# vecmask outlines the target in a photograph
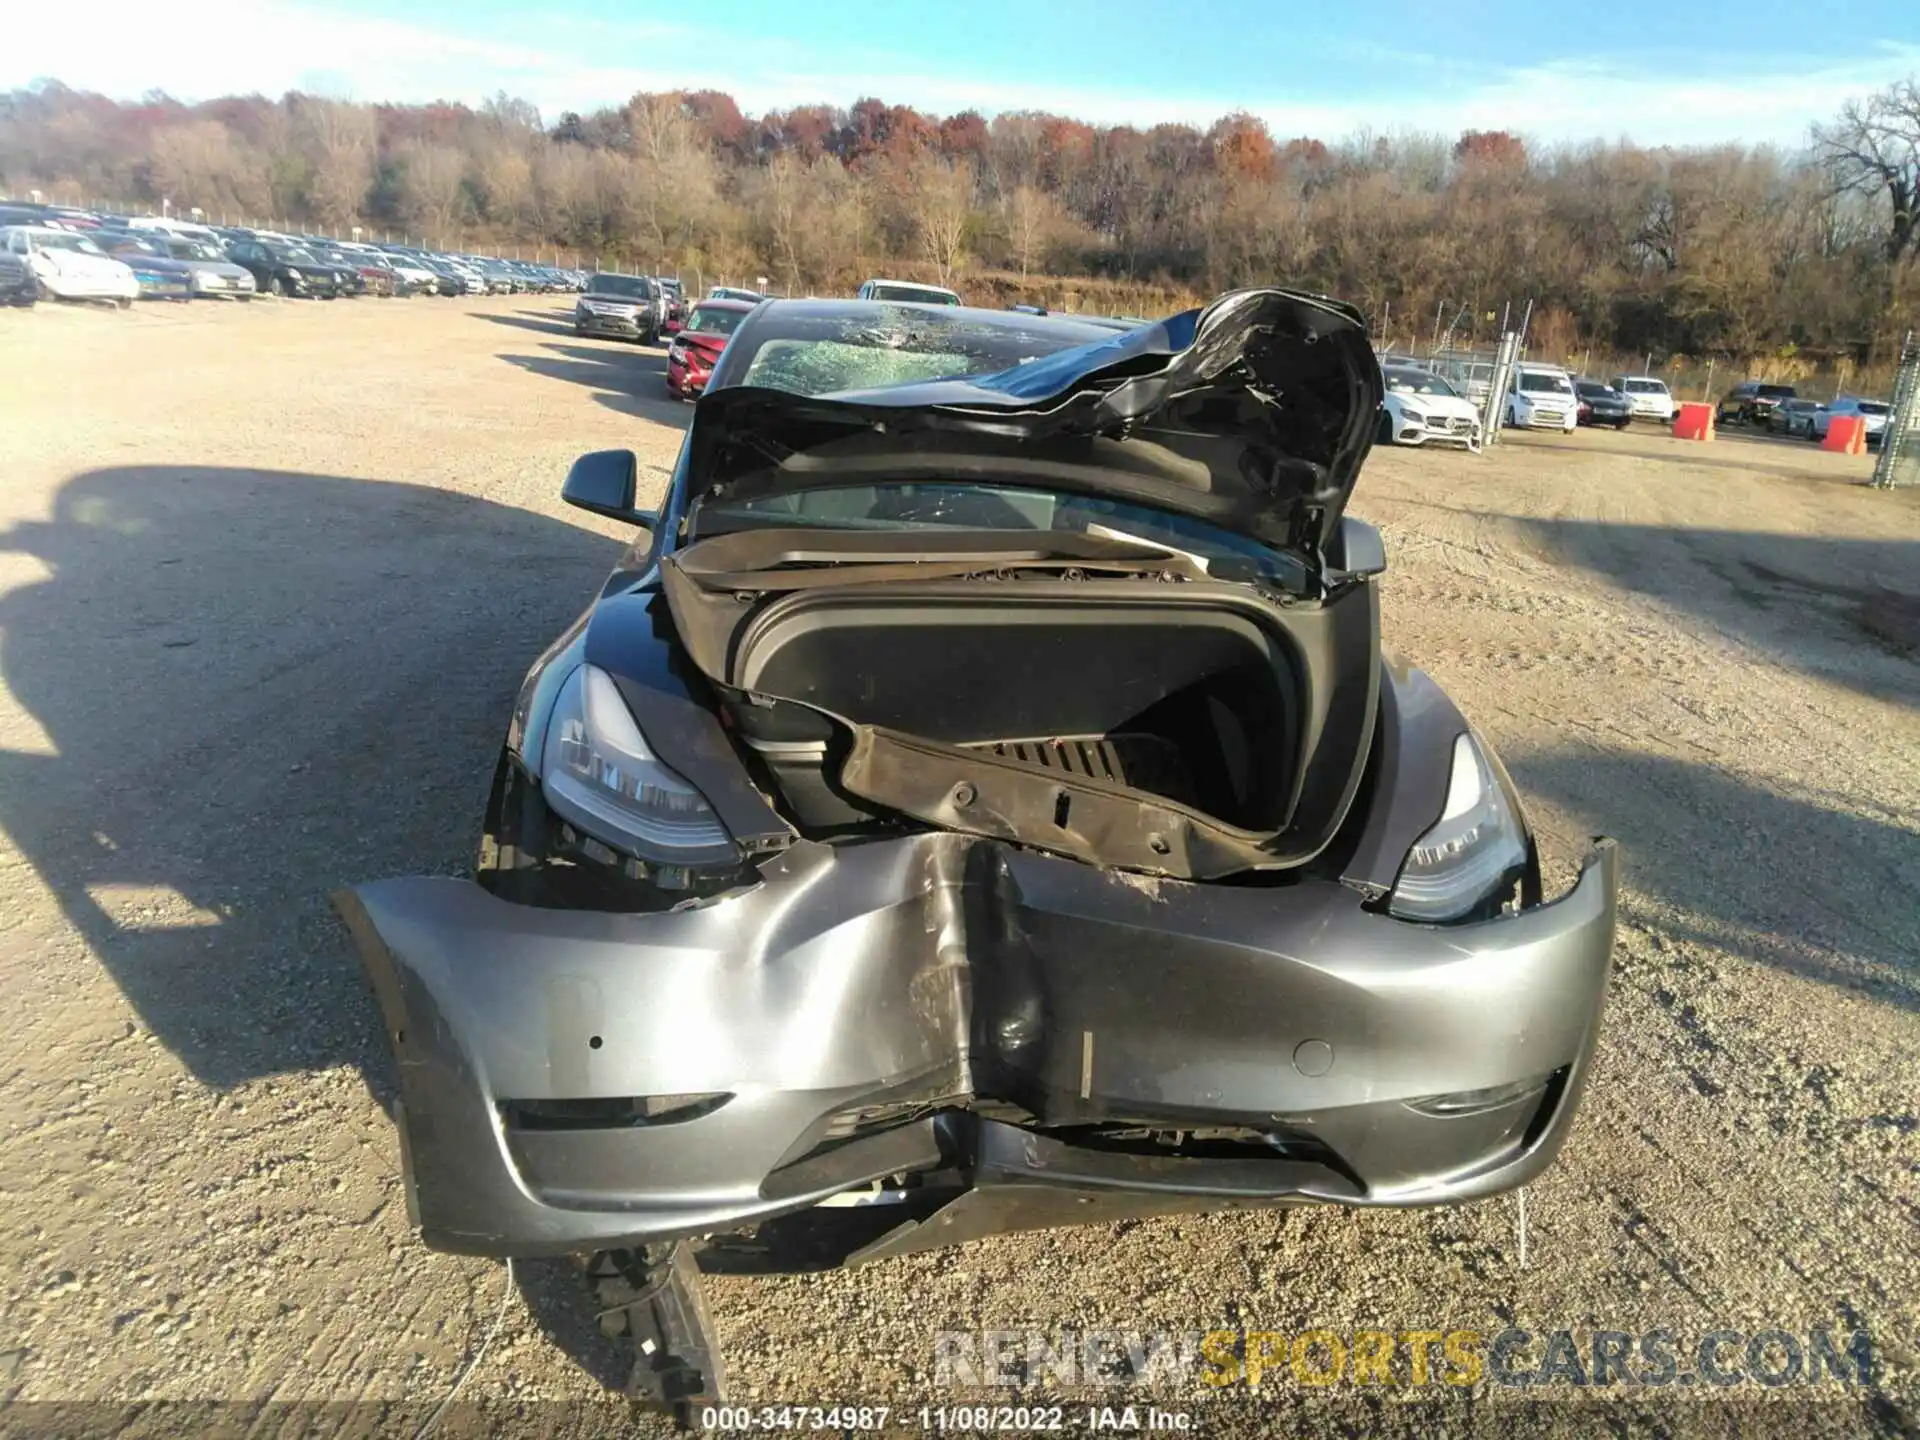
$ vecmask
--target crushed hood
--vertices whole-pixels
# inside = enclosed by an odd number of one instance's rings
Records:
[[[1362,318],[1350,305],[1280,288],[1231,292],[1206,307],[984,374],[813,396],[753,386],[729,386],[706,394],[695,416],[689,458],[696,504],[749,499],[793,489],[934,478],[1037,487],[1102,496],[1182,514],[1316,559],[1334,533],[1370,444],[1383,386]],[[1028,319],[964,310],[920,314],[912,322],[923,328]]]

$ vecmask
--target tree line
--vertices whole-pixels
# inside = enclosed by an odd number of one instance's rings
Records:
[[[1691,356],[1883,358],[1911,320],[1920,237],[1920,88],[1911,80],[1848,105],[1795,152],[1738,144],[1681,149],[1598,142],[1538,148],[1507,132],[1275,138],[1256,116],[1229,113],[1211,126],[1098,127],[1043,112],[934,116],[874,99],[749,115],[719,91],[638,94],[623,105],[545,122],[532,106],[501,94],[482,106],[359,104],[306,94],[234,96],[188,105],[156,93],[130,104],[48,82],[0,95],[0,192],[244,215],[339,233],[356,224],[480,244],[539,243],[726,276],[767,275],[792,291],[844,292],[875,269],[993,286],[996,295],[1054,298],[1076,283],[1132,286],[1155,302],[1176,303],[1246,284],[1280,281],[1352,299],[1384,338],[1419,345],[1438,332],[1483,340],[1509,305],[1534,302],[1533,333],[1543,345]]]

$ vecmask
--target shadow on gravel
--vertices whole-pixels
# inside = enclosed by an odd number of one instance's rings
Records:
[[[46,743],[0,752],[0,830],[34,869],[146,1026],[202,1083],[222,1089],[275,1073],[354,1066],[387,1109],[397,1088],[376,1007],[327,896],[339,886],[406,873],[466,873],[511,702],[527,666],[602,584],[621,550],[617,542],[546,516],[428,487],[297,473],[190,467],[126,467],[84,473],[60,490],[52,522],[25,521],[0,534],[0,555],[32,557],[52,574],[0,597],[0,679],[43,731]],[[630,1358],[597,1331],[584,1283],[565,1266],[532,1263],[519,1272],[527,1306],[556,1342],[615,1390],[625,1387]]]
[[[1920,1012],[1920,913],[1911,898],[1920,892],[1920,842],[1898,817],[1860,813],[1865,796],[1827,797],[1829,804],[1773,793],[1709,764],[1629,752],[1566,751],[1505,757],[1521,790],[1549,798],[1582,819],[1588,831],[1618,837],[1630,865],[1630,886],[1677,912],[1659,917],[1656,927],[1758,962]]]
[[[477,312],[475,317],[495,324],[554,335],[571,336],[575,334],[571,310],[554,310],[543,315],[526,313],[512,314],[496,314]]]
[[[1633,525],[1598,521],[1505,517],[1549,557],[1601,574],[1612,582],[1699,617],[1787,665],[1877,697],[1920,709],[1920,541],[1835,538],[1804,534]]]
[[[224,1088],[271,1073],[357,1064],[378,1094],[389,1065],[371,999],[327,898],[336,887],[394,874],[464,871],[514,692],[528,664],[589,598],[618,557],[618,543],[555,519],[432,488],[307,474],[190,467],[128,467],[84,473],[60,490],[52,522],[26,521],[0,534],[0,554],[33,557],[52,574],[0,597],[0,677],[48,742],[0,752],[0,828],[34,868],[152,1033],[205,1084]]]
[[[582,341],[572,344],[547,344],[541,347],[548,355],[506,354],[499,358],[533,374],[585,386],[595,391],[595,400],[611,409],[683,430],[690,424],[694,407],[667,394],[665,387],[665,351],[603,342]]]
[[[1501,443],[1518,442],[1531,447],[1598,453],[1704,468],[1763,473],[1821,484],[1858,486],[1870,476],[1870,462],[1842,470],[1816,445],[1805,440],[1767,434],[1720,431],[1711,447],[1675,439],[1666,433],[1635,426],[1608,438],[1597,448],[1589,431],[1581,430],[1569,435],[1546,432],[1508,432]]]

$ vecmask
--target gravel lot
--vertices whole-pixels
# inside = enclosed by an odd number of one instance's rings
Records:
[[[607,1396],[624,1371],[561,1265],[502,1266],[431,1254],[407,1230],[376,1014],[325,896],[342,883],[464,866],[511,694],[530,659],[585,602],[616,554],[621,530],[558,504],[565,466],[580,450],[625,445],[663,481],[689,412],[662,394],[663,351],[575,338],[554,299],[0,311],[0,1227],[0,1392],[16,1401],[367,1400],[399,1408],[301,1412],[333,1429],[425,1418],[508,1299],[497,1337],[462,1392],[554,1429],[590,1422],[539,1400]],[[1528,1266],[1520,1269],[1512,1198],[1445,1213],[1259,1213],[1010,1238],[850,1273],[709,1282],[739,1398],[914,1403],[928,1393],[936,1330],[1481,1328],[1870,1329],[1885,1373],[1875,1404],[1796,1411],[1795,1430],[1909,1434],[1920,1384],[1920,598],[1920,494],[1864,490],[1871,461],[1734,436],[1704,448],[1639,431],[1509,439],[1487,458],[1395,451],[1372,462],[1355,508],[1386,530],[1388,640],[1435,674],[1501,748],[1563,878],[1590,833],[1618,835],[1628,857],[1615,995],[1584,1118],[1560,1164],[1528,1192]],[[37,1429],[58,1412],[14,1404],[0,1428]]]

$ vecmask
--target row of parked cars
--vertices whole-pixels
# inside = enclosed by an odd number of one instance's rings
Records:
[[[1391,354],[1380,356],[1385,390],[1376,439],[1380,444],[1457,444],[1476,451],[1481,443],[1485,402],[1494,378],[1492,363],[1454,359],[1423,362],[1415,357]],[[1621,375],[1604,382],[1549,365],[1523,363],[1516,369],[1505,403],[1503,422],[1510,427],[1572,431],[1581,425],[1623,428],[1637,419],[1671,422],[1675,402],[1665,384],[1656,377]]]
[[[39,298],[104,301],[126,306],[139,299],[251,298],[266,293],[309,299],[367,295],[546,293],[580,290],[586,272],[497,257],[431,251],[413,246],[356,242],[243,227],[205,226],[162,217],[117,216],[47,205],[0,201],[0,303],[29,305]]]
[[[1741,425],[1792,438],[1824,441],[1835,418],[1844,416],[1861,418],[1867,445],[1877,445],[1883,437],[1892,408],[1888,402],[1844,394],[1824,403],[1798,394],[1793,385],[1748,380],[1736,386],[1721,399],[1716,408],[1717,425]]]

